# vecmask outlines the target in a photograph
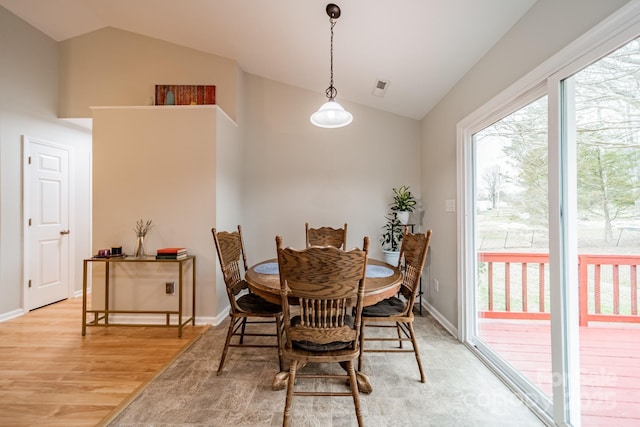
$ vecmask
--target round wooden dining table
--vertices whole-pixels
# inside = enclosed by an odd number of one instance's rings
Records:
[[[402,282],[402,272],[397,268],[379,260],[369,258],[367,262],[367,267],[365,285],[365,292],[363,304],[365,306],[373,305],[380,301],[395,295],[398,291]],[[278,273],[278,266],[277,259],[271,259],[259,263],[251,267],[245,274],[245,279],[249,285],[251,291],[268,301],[277,304],[281,304],[280,289],[280,281]]]
[[[401,271],[396,267],[376,259],[369,258],[367,262],[365,285],[364,306],[374,305],[378,302],[394,295],[399,291],[403,276]],[[280,287],[280,282],[277,259],[270,259],[259,263],[251,267],[245,274],[245,279],[252,291],[266,300],[276,304],[281,304]],[[368,378],[364,373],[356,372],[360,392],[372,393],[372,387]],[[277,373],[273,383],[273,390],[285,389],[289,371]]]

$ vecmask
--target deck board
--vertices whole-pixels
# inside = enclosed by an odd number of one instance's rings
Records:
[[[640,328],[636,325],[599,324],[592,321],[587,327],[580,327],[580,343],[582,427],[614,426],[619,427],[636,426],[640,425]],[[482,319],[479,328],[479,336],[510,364],[521,372],[549,396],[551,395],[551,359],[550,330],[548,321]]]

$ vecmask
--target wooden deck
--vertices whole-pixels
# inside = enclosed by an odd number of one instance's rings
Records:
[[[591,322],[588,327],[580,327],[580,349],[582,408],[582,427],[606,426],[627,427],[640,426],[640,325],[636,324],[632,325],[620,323],[610,324]],[[479,336],[511,364],[549,396],[552,388],[550,334],[549,322],[544,320],[516,320],[482,319],[479,326]]]

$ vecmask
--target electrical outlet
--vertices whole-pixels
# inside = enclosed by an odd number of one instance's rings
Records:
[[[166,294],[170,295],[174,295],[175,293],[175,283],[173,282],[165,282],[165,290]]]
[[[433,287],[436,292],[439,292],[439,282],[438,280],[434,278],[433,281]]]

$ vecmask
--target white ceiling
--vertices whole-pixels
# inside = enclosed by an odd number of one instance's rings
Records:
[[[455,84],[514,24],[536,0],[336,0],[342,11],[334,29],[334,84],[338,91],[337,100],[355,102],[411,118],[421,119]],[[60,41],[105,27],[118,28],[234,59],[246,72],[317,92],[319,96],[318,105],[324,100],[324,91],[329,84],[330,52],[330,22],[325,10],[328,0],[0,0],[0,4],[55,40]],[[373,90],[378,79],[390,81],[384,97],[373,96]]]

